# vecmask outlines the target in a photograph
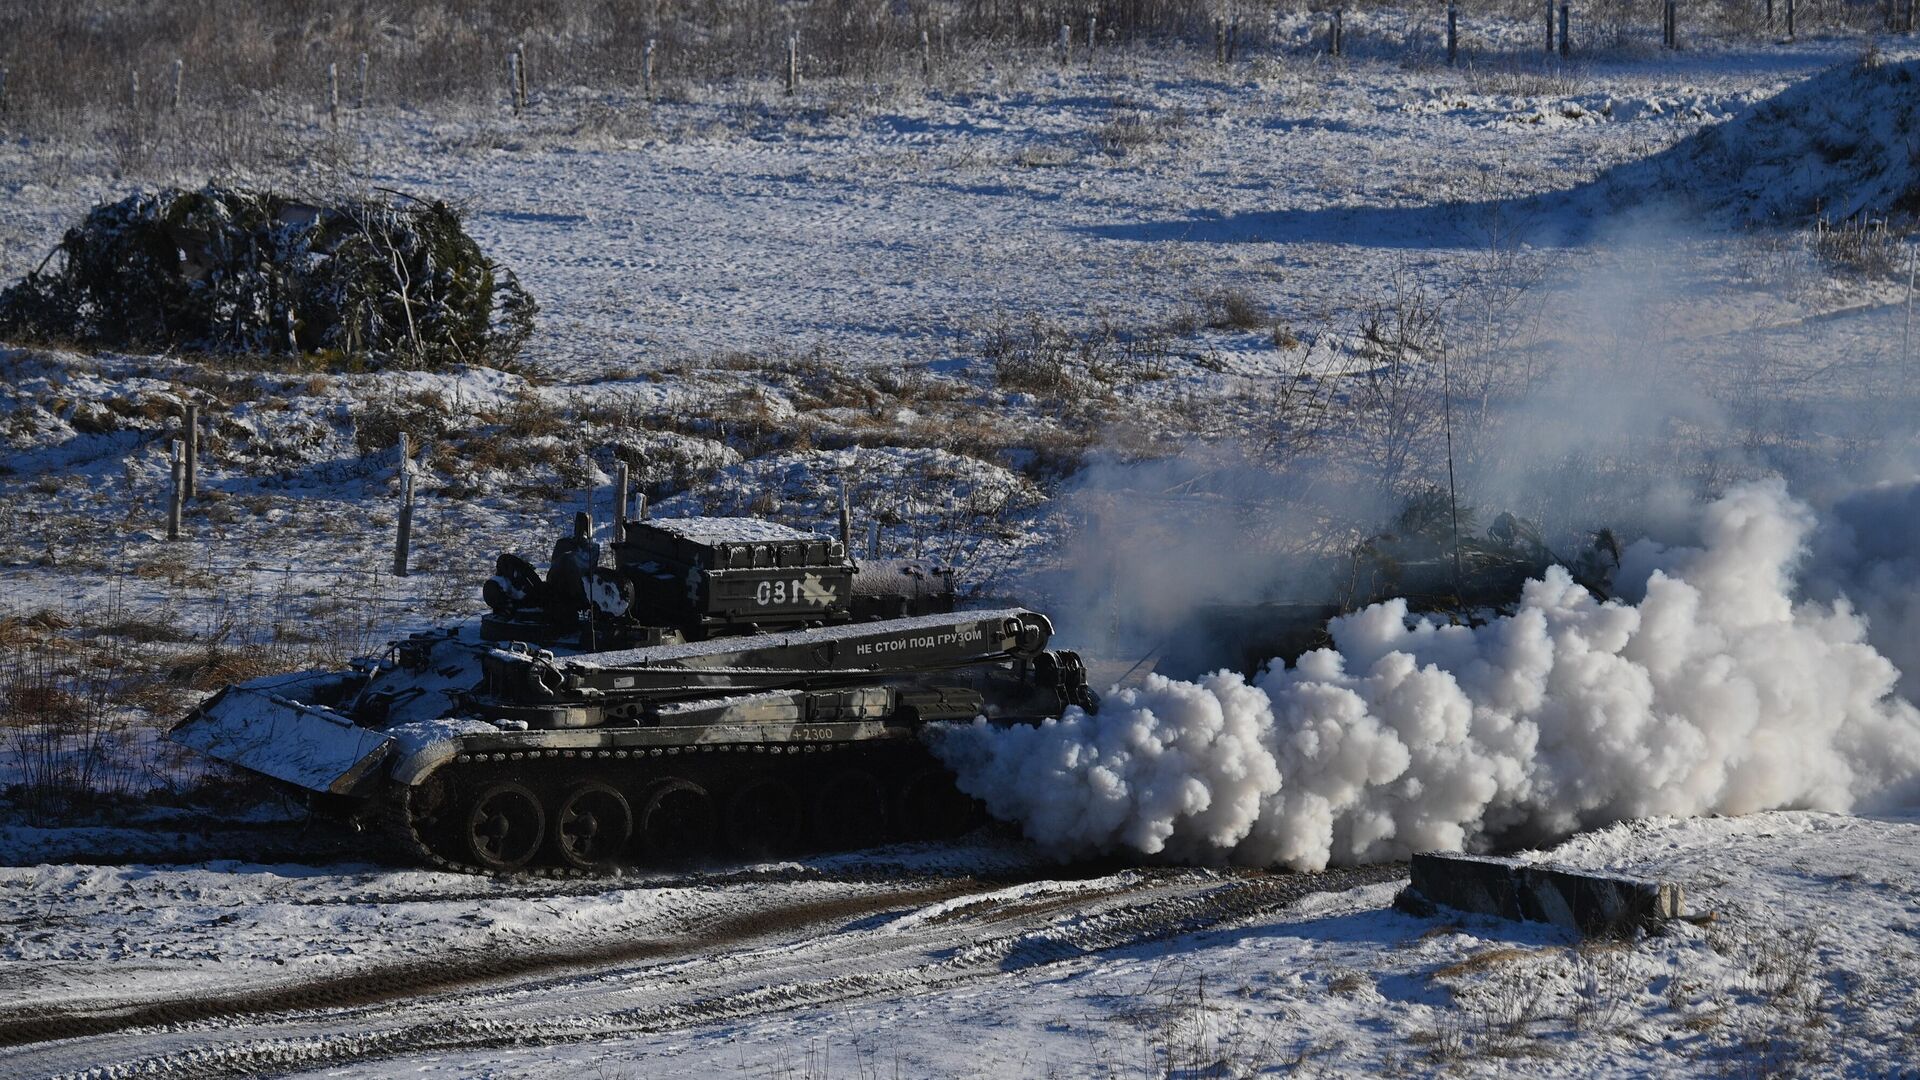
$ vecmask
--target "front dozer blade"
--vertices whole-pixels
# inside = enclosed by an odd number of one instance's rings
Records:
[[[170,732],[170,740],[227,763],[319,793],[346,794],[382,760],[392,739],[388,734],[354,725],[349,719],[329,709],[301,703],[261,689],[232,685],[198,708]]]

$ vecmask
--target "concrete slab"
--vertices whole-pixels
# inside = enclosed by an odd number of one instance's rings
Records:
[[[1466,912],[1565,926],[1591,936],[1627,934],[1639,929],[1655,929],[1664,922],[1684,915],[1684,893],[1678,884],[1523,861],[1510,858],[1436,852],[1413,855],[1410,888],[1395,905],[1418,912],[1424,905],[1441,905]]]

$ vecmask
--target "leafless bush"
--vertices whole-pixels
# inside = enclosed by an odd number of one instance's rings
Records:
[[[1435,449],[1445,426],[1445,320],[1439,304],[1419,290],[1396,283],[1386,299],[1365,313],[1356,348],[1368,366],[1353,394],[1354,422],[1358,446],[1379,486],[1392,491],[1425,479],[1420,471],[1443,459]]]
[[[1079,330],[1035,316],[1020,324],[1001,324],[980,345],[982,355],[993,364],[996,382],[1003,389],[1051,399],[1073,394],[1102,393],[1117,383],[1158,381],[1167,375],[1168,343],[1160,329],[1128,331],[1104,322],[1088,330]]]
[[[1189,117],[1184,109],[1177,108],[1161,113],[1150,113],[1131,108],[1122,108],[1096,132],[1095,140],[1101,152],[1117,157],[1135,154],[1170,141],[1188,124]]]
[[[1909,259],[1908,232],[1891,228],[1886,219],[1873,220],[1857,217],[1832,224],[1823,217],[1814,223],[1812,239],[1813,252],[1826,265],[1865,277],[1892,277],[1905,273]]]

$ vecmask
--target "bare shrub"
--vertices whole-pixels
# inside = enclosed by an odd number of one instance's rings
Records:
[[[1893,229],[1885,219],[1873,220],[1857,217],[1833,223],[1822,217],[1813,226],[1812,247],[1816,256],[1828,266],[1868,278],[1893,277],[1905,274],[1909,257],[1907,231]]]
[[[1267,325],[1267,315],[1259,301],[1243,289],[1229,287],[1216,290],[1203,295],[1202,302],[1208,327],[1216,329],[1253,330]]]

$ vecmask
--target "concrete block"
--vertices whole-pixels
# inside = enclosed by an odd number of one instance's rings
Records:
[[[1436,852],[1415,854],[1411,864],[1411,893],[1395,903],[1418,912],[1423,901],[1467,912],[1565,926],[1589,935],[1625,934],[1637,929],[1654,929],[1666,921],[1684,916],[1684,897],[1678,884],[1495,857]]]

